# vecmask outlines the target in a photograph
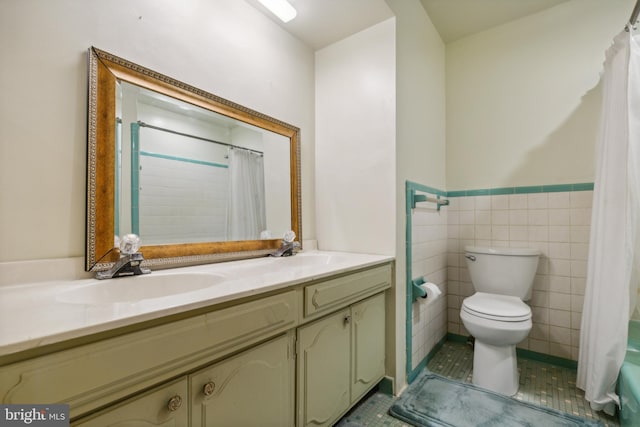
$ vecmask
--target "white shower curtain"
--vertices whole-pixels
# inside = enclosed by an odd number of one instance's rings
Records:
[[[260,238],[260,234],[266,227],[265,193],[264,174],[264,164],[262,155],[243,149],[229,149],[229,198],[227,223],[229,240],[256,240]]]
[[[614,44],[607,51],[603,77],[603,103],[600,134],[598,143],[596,172],[586,287],[582,318],[578,367],[577,386],[585,391],[585,396],[593,409],[613,414],[620,401],[615,391],[618,374],[625,354],[629,319],[631,311],[635,308],[638,280],[638,223],[640,212],[638,175],[640,168],[639,148],[640,128],[640,51],[632,35],[623,30],[614,40]]]

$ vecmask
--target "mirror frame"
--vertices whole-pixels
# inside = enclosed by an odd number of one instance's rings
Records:
[[[114,247],[115,157],[114,143],[116,134],[116,83],[121,80],[128,82],[284,136],[290,140],[290,172],[291,228],[296,234],[296,241],[302,242],[301,214],[300,129],[296,127],[179,81],[91,46],[88,53],[88,67],[87,170],[86,255],[85,271],[98,271],[110,268],[119,257],[119,249]],[[148,246],[142,246],[140,250],[145,258],[144,265],[157,268],[209,263],[262,256],[279,247],[281,238],[276,239],[172,244]]]

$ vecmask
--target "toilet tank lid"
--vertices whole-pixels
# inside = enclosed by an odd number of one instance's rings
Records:
[[[497,255],[514,256],[540,256],[541,254],[540,250],[532,248],[496,248],[488,247],[470,246],[466,246],[464,251],[468,253],[489,254]]]

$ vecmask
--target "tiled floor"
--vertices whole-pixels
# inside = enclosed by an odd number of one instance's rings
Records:
[[[524,401],[553,408],[586,418],[598,418],[606,427],[619,426],[618,418],[610,417],[603,413],[592,411],[584,398],[584,393],[575,387],[576,375],[575,370],[528,359],[519,358],[518,363],[520,371],[520,388],[515,398]],[[462,343],[446,342],[429,362],[427,367],[430,371],[449,378],[467,382],[471,381],[473,358],[473,353],[470,347]],[[394,402],[393,397],[382,393],[373,393],[346,416],[348,419],[370,427],[409,427],[407,424],[388,415],[388,410]]]

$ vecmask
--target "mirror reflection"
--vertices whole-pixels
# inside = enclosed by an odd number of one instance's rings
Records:
[[[131,233],[139,235],[145,244],[158,244],[267,239],[280,237],[289,229],[291,208],[289,162],[289,140],[284,136],[120,80],[117,84],[116,119],[116,153],[115,236]]]

